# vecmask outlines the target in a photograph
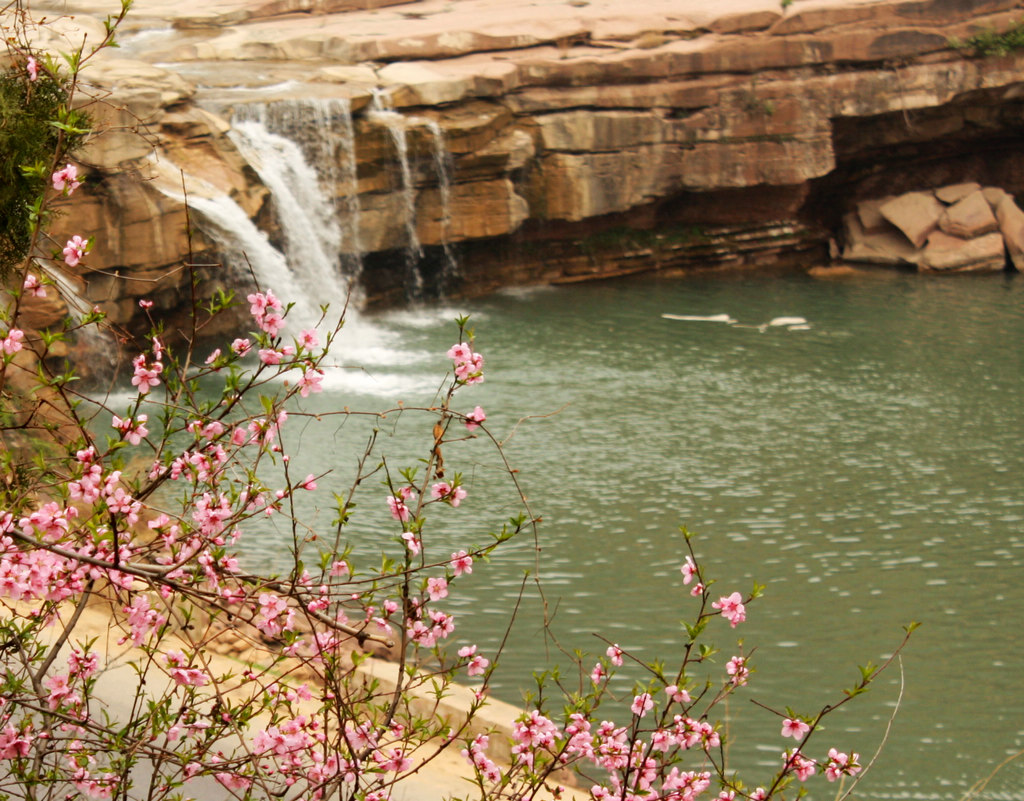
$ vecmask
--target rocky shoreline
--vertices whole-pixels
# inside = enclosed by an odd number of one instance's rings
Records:
[[[1019,4],[1011,0],[797,0],[785,8],[774,0],[684,1],[656,0],[640,9],[621,0],[574,0],[513,5],[490,0],[377,0],[273,0],[265,3],[138,0],[119,50],[104,54],[87,69],[98,132],[82,157],[90,179],[61,222],[62,227],[98,242],[79,280],[82,293],[131,330],[144,325],[136,300],[147,296],[173,324],[186,316],[187,262],[206,265],[224,259],[223,246],[195,210],[187,227],[186,197],[227,198],[282,248],[286,236],[270,190],[230,135],[239,111],[259,107],[292,113],[288,135],[338,177],[330,184],[334,204],[358,212],[339,247],[357,261],[366,302],[380,306],[404,301],[410,293],[410,252],[422,294],[472,295],[515,284],[574,281],[639,272],[822,264],[844,235],[843,219],[865,200],[969,182],[1024,191],[1024,159],[1015,143],[1024,108],[1021,54],[980,58],[956,44],[981,31],[1007,30],[1019,23]],[[48,0],[35,10],[73,15],[40,32],[40,46],[60,50],[94,32],[114,3],[103,0]],[[333,136],[330,151],[316,151],[309,108]],[[210,286],[238,280],[213,267],[203,269]],[[998,267],[994,238],[985,263]],[[351,141],[337,138],[349,125]]]

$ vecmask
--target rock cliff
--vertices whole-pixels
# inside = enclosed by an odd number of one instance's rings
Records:
[[[137,324],[137,297],[150,297],[167,312],[177,309],[189,276],[182,264],[206,264],[217,258],[218,238],[187,222],[185,196],[228,197],[279,244],[284,236],[268,190],[228,132],[255,107],[278,109],[277,120],[331,180],[338,212],[351,217],[341,249],[362,263],[361,282],[369,303],[392,303],[408,295],[411,268],[427,292],[478,293],[514,283],[570,281],[642,271],[816,263],[828,257],[830,239],[842,237],[842,218],[866,199],[969,182],[1024,190],[1024,154],[1019,147],[1024,55],[982,57],[952,45],[982,31],[1006,31],[1024,17],[1017,0],[727,0],[649,0],[640,7],[622,0],[411,0],[180,0],[137,0],[119,50],[104,54],[87,71],[98,132],[81,158],[90,173],[86,201],[69,206],[62,227],[98,238],[85,278],[90,299],[105,302],[117,323]],[[35,8],[75,16],[47,36],[80,42],[114,0],[51,0]],[[318,151],[304,107],[336,136]],[[232,283],[222,270],[203,268],[208,280]]]

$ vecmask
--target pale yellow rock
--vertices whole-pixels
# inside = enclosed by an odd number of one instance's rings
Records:
[[[1016,204],[1011,195],[1005,194],[999,201],[995,211],[999,224],[999,228],[1014,267],[1019,271],[1024,272],[1024,212]]]
[[[916,248],[922,248],[930,235],[937,227],[944,208],[931,192],[911,192],[889,200],[878,209],[881,215],[901,231]]]
[[[472,93],[473,83],[472,79],[449,76],[433,68],[427,62],[397,62],[386,66],[377,71],[378,78],[383,86],[399,85],[408,88],[412,96],[410,101],[396,104],[399,108],[406,105],[438,105],[457,102],[464,99]]]
[[[918,251],[901,233],[893,229],[874,233],[866,232],[861,224],[858,214],[853,211],[844,217],[844,226],[845,240],[842,257],[846,262],[865,263],[899,266],[917,265]]]
[[[976,271],[987,272],[1003,270],[1005,265],[1004,244],[1002,235],[997,232],[991,233],[968,240],[946,234],[942,231],[934,231],[928,238],[926,247],[922,250],[919,265],[923,271]]]
[[[880,207],[891,200],[893,196],[866,200],[857,203],[857,213],[859,221],[865,233],[881,233],[892,229],[892,225],[880,212]]]
[[[939,228],[947,234],[965,239],[971,239],[998,229],[998,222],[989,205],[979,187],[977,191],[967,195],[945,210],[939,220]]]
[[[948,205],[951,205],[976,192],[980,191],[982,187],[978,184],[974,182],[967,182],[958,184],[946,186],[936,189],[934,193],[939,200]]]

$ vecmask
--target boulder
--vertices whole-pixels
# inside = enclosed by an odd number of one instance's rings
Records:
[[[944,211],[939,220],[939,229],[948,235],[965,239],[971,239],[998,230],[998,223],[990,206],[980,190],[966,196]]]
[[[935,190],[935,195],[939,200],[948,205],[954,204],[966,197],[981,190],[981,186],[974,182],[966,182],[942,187]]]
[[[1011,260],[1017,271],[1024,272],[1024,212],[1016,204],[1011,196],[1004,193],[995,210],[1001,233]]]
[[[882,198],[865,200],[857,204],[857,215],[860,223],[865,233],[880,233],[892,230],[892,224],[880,213],[880,207],[893,199],[893,195]]]
[[[945,209],[932,193],[920,192],[911,192],[892,199],[879,207],[880,214],[902,232],[916,250],[924,246],[930,234],[938,228],[939,220]]]
[[[940,230],[932,233],[928,238],[926,246],[921,253],[919,264],[921,271],[981,271],[992,272],[1004,269],[1005,265],[1004,243],[1002,235],[996,231],[973,239],[965,239],[947,234]]]
[[[918,260],[917,249],[898,231],[893,229],[877,232],[868,232],[863,229],[858,213],[849,213],[844,218],[845,245],[842,254],[843,261],[899,266],[916,265]]]

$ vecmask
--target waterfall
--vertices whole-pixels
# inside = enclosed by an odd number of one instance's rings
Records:
[[[339,252],[344,272],[354,283],[362,272],[362,250],[359,233],[360,212],[354,130],[350,101],[346,98],[305,98],[300,100],[280,100],[269,103],[251,103],[235,108],[231,137],[274,195],[278,210],[297,194],[305,195],[316,194],[317,184],[323,197],[299,198],[313,201],[316,214],[326,222],[322,235],[327,252]],[[303,160],[308,168],[296,168],[296,175],[278,174],[285,168],[272,163],[281,150],[289,151],[288,163],[294,165]],[[344,210],[338,208],[338,196],[344,197]],[[260,169],[260,163],[269,165],[268,176]],[[296,158],[295,147],[304,158]],[[278,201],[278,190],[284,193]],[[297,185],[294,178],[301,178]]]
[[[423,278],[419,268],[419,262],[424,254],[416,230],[416,197],[409,157],[407,133],[408,119],[391,108],[390,99],[384,92],[375,88],[372,94],[372,102],[369,118],[385,126],[394,146],[400,170],[404,217],[404,223],[407,235],[406,252],[406,266],[411,285],[406,290],[411,297],[418,297],[422,294]]]
[[[188,205],[202,217],[201,225],[219,245],[228,261],[234,268],[245,273],[250,267],[262,289],[270,289],[285,302],[293,304],[289,317],[299,328],[312,327],[321,317],[320,303],[329,304],[335,313],[344,305],[348,286],[340,276],[333,279],[333,285],[318,286],[315,271],[291,270],[287,257],[271,244],[266,234],[257,228],[243,209],[226,194],[211,196],[193,195],[188,196]]]
[[[286,255],[274,247],[265,233],[256,226],[237,202],[195,176],[185,175],[185,181],[189,188],[188,205],[196,213],[198,225],[218,244],[229,264],[244,273],[251,269],[261,287],[272,289],[281,300],[292,305],[288,315],[288,330],[294,333],[303,328],[313,327],[323,315],[321,304],[330,304],[327,321],[333,325],[345,302],[348,285],[344,277],[336,271],[324,277],[316,270],[293,270]],[[348,305],[344,330],[346,358],[362,365],[390,365],[406,363],[410,356],[391,333],[360,317],[354,305]],[[164,194],[184,202],[179,179],[177,185],[165,178],[153,183]],[[347,385],[353,370],[330,370],[325,385]],[[166,174],[169,165],[161,168]]]
[[[446,280],[455,276],[458,272],[457,262],[449,241],[451,221],[451,189],[452,173],[451,156],[446,147],[442,129],[435,120],[418,117],[407,117],[394,110],[389,97],[383,90],[374,89],[369,117],[387,128],[394,146],[401,173],[404,216],[407,238],[406,258],[415,297],[423,288],[423,279],[419,269],[419,262],[424,253],[416,232],[416,195],[409,155],[407,131],[410,127],[422,126],[430,132],[433,144],[433,158],[437,179],[441,211],[441,243],[444,254],[441,282],[442,288]]]
[[[445,144],[443,132],[437,120],[425,120],[426,127],[432,133],[434,161],[437,174],[441,208],[441,240],[444,253],[444,263],[442,277],[442,284],[447,279],[453,278],[458,272],[458,266],[450,242],[451,212],[451,189],[452,171],[451,156]]]

